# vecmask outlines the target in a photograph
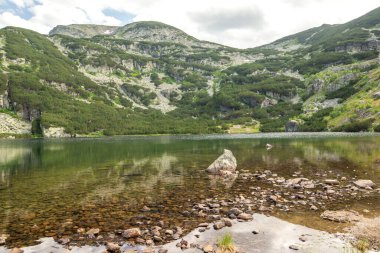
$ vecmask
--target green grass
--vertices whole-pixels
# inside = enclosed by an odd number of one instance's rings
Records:
[[[218,248],[223,252],[228,253],[232,253],[236,252],[236,249],[233,238],[231,234],[228,233],[224,235],[220,238],[217,244]]]
[[[0,113],[4,113],[16,119],[20,119],[20,118],[15,112],[8,109],[2,108],[0,108]]]

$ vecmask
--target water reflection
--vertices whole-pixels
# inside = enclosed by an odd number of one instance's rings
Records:
[[[168,137],[77,140],[0,141],[0,233],[12,234],[15,243],[25,243],[43,236],[51,236],[74,233],[74,227],[60,227],[69,221],[77,227],[102,227],[102,231],[112,231],[138,213],[142,205],[165,204],[166,209],[159,214],[169,219],[187,219],[178,215],[178,203],[184,203],[189,199],[193,200],[213,195],[216,191],[228,193],[235,183],[234,179],[226,181],[207,177],[204,169],[218,157],[225,148],[232,150],[238,160],[238,168],[252,171],[268,169],[284,177],[289,177],[297,171],[302,171],[303,175],[312,178],[318,173],[322,174],[332,170],[336,174],[369,178],[380,184],[380,136],[326,137],[318,138],[276,138],[272,139],[244,138],[176,138]],[[266,150],[266,143],[272,143],[273,149]]]

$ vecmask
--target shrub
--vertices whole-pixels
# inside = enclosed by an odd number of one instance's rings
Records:
[[[150,76],[151,82],[154,83],[154,84],[157,88],[161,83],[161,81],[157,73],[152,73]]]
[[[329,115],[333,109],[334,108],[326,108],[321,110],[320,110],[314,114],[308,119],[305,120],[304,124],[300,126],[299,131],[304,132],[317,132],[326,131],[327,129],[327,121],[323,118]]]
[[[357,132],[368,131],[372,124],[374,120],[372,119],[366,119],[368,120],[355,121],[344,125],[337,129],[345,132]]]

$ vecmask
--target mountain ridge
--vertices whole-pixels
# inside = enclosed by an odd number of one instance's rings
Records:
[[[169,42],[186,44],[190,46],[199,46],[201,45],[211,47],[229,47],[217,43],[200,40],[171,25],[156,21],[137,21],[121,26],[108,26],[93,24],[73,24],[65,26],[61,25],[55,27],[49,32],[49,36],[62,35],[70,36],[76,38],[91,38],[97,36],[107,36],[119,39],[142,41],[161,42]]]

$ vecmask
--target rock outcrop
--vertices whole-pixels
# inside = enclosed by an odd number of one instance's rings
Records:
[[[233,154],[230,150],[224,149],[224,153],[220,156],[207,168],[207,172],[211,174],[220,175],[227,173],[231,173],[235,172],[237,166],[237,162],[236,159]]]
[[[66,133],[64,128],[62,127],[52,127],[44,129],[44,136],[48,138],[64,138],[71,137],[70,134]]]
[[[30,134],[31,132],[31,125],[30,123],[13,117],[9,115],[4,113],[0,113],[0,133],[11,134]]]
[[[287,122],[285,126],[285,131],[288,132],[297,132],[298,130],[299,125],[297,121],[291,120]]]

